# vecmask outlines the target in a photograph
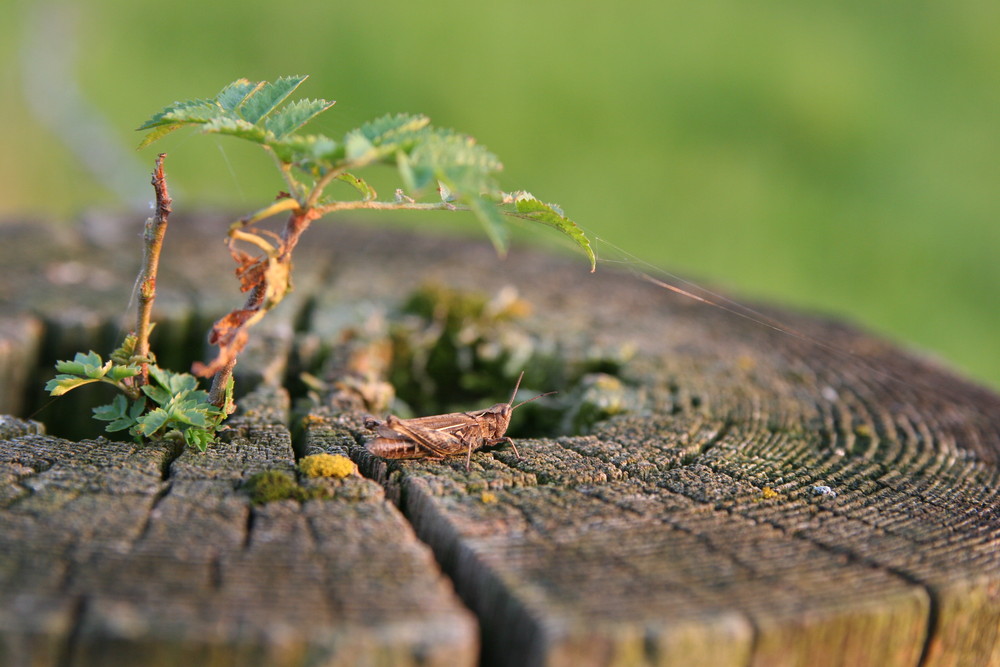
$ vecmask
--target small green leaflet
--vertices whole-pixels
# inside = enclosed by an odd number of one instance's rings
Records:
[[[150,385],[146,384],[141,387],[142,392],[154,402],[158,405],[163,406],[167,404],[171,398],[171,393],[163,387]]]
[[[321,135],[305,135],[293,134],[284,138],[281,142],[269,144],[269,148],[273,151],[278,160],[285,164],[295,164],[307,171],[317,171],[322,174],[326,172],[331,165],[343,157],[344,153],[344,147],[328,137]]]
[[[57,372],[96,379],[102,378],[110,368],[111,362],[105,364],[100,355],[92,351],[85,354],[80,352],[76,354],[73,361],[58,361],[55,365]]]
[[[388,114],[365,123],[357,129],[350,132],[348,136],[355,135],[362,137],[374,146],[384,145],[394,138],[402,137],[428,126],[430,122],[429,118],[421,114],[411,114],[401,113],[399,114]]]
[[[110,404],[93,408],[94,419],[111,422],[104,428],[108,432],[116,432],[130,429],[136,425],[145,408],[146,403],[144,398],[136,401],[129,406],[128,401],[124,395],[117,395]]]
[[[215,98],[173,103],[154,115],[139,127],[139,131],[154,130],[140,142],[139,148],[143,148],[174,130],[186,125],[200,125],[203,132],[231,135],[269,146],[286,148],[282,141],[315,116],[331,107],[335,102],[324,100],[300,100],[275,111],[307,77],[303,76],[281,77],[274,82],[252,82],[246,79],[238,79],[224,88]]]
[[[190,428],[183,431],[184,438],[187,445],[195,447],[202,452],[206,451],[208,445],[213,442],[215,438],[214,434],[204,429],[198,428]]]
[[[138,425],[136,429],[139,434],[149,437],[152,436],[164,426],[165,426],[170,418],[169,413],[162,408],[158,407],[145,415],[138,420]]]
[[[60,375],[53,379],[48,381],[45,386],[45,390],[55,397],[63,395],[71,390],[84,385],[95,382],[99,382],[102,380],[94,379],[82,378],[70,375]]]
[[[264,85],[264,82],[252,82],[247,79],[243,78],[235,81],[228,85],[217,95],[216,100],[222,108],[228,111],[233,111],[241,105],[248,96],[257,91]]]
[[[566,217],[558,206],[542,202],[526,191],[521,191],[510,195],[506,195],[504,201],[508,203],[512,202],[515,210],[506,214],[547,225],[555,228],[571,238],[586,254],[591,264],[591,273],[596,269],[596,257],[588,239],[584,233],[573,221]]]
[[[266,120],[265,129],[275,137],[278,143],[320,113],[332,107],[335,102],[324,100],[300,100],[290,104]]]
[[[306,80],[307,76],[287,76],[280,78],[273,83],[262,82],[255,84],[254,90],[248,93],[247,97],[234,109],[247,121],[255,124],[268,115],[290,95],[300,84]],[[227,86],[223,93],[230,88]]]
[[[165,370],[155,366],[150,366],[149,371],[150,377],[165,389],[172,395],[176,395],[186,391],[192,391],[196,389],[198,385],[197,378],[187,373],[177,373]]]
[[[58,375],[46,383],[45,389],[53,396],[60,396],[78,387],[95,382],[104,382],[118,386],[122,380],[136,375],[140,372],[137,366],[115,364],[111,359],[104,363],[101,356],[92,351],[87,353],[77,353],[72,361],[58,361],[55,365]]]
[[[371,121],[348,133],[344,137],[345,158],[353,168],[376,161],[400,151],[408,150],[421,136],[421,130],[428,127],[430,119],[422,115],[397,114],[383,116]]]
[[[264,144],[268,141],[269,137],[266,129],[239,118],[220,117],[204,123],[201,130],[205,133],[212,133],[239,137],[260,144]]]
[[[376,191],[364,180],[350,173],[344,172],[337,177],[338,180],[348,183],[358,191],[362,196],[362,201],[372,201],[376,199],[377,195]]]

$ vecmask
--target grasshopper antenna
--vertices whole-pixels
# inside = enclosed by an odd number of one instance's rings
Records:
[[[510,400],[507,405],[511,407],[511,411],[529,402],[531,402],[540,398],[558,393],[557,391],[552,391],[541,394],[521,402],[516,405],[512,405],[515,398],[519,387],[524,375],[524,371],[522,371],[519,377]]]
[[[508,406],[512,406],[514,398],[515,398],[524,374],[524,371],[522,370],[516,383],[511,398],[508,403]]]

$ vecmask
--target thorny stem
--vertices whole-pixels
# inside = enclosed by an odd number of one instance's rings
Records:
[[[151,182],[154,188],[156,199],[154,216],[146,220],[143,239],[144,243],[143,263],[140,271],[138,295],[138,308],[136,328],[136,343],[134,355],[141,360],[141,370],[135,385],[140,386],[148,383],[148,361],[150,353],[149,339],[151,315],[156,293],[156,284],[159,259],[171,209],[172,201],[168,193],[163,164],[166,154],[162,153],[157,156]]]

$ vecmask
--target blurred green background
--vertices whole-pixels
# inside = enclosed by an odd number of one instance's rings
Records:
[[[172,100],[212,95],[234,78],[271,79],[284,74],[312,74],[300,94],[339,100],[311,129],[335,136],[378,114],[393,111],[425,112],[435,123],[471,133],[505,160],[504,187],[526,187],[545,199],[558,202],[590,232],[656,265],[742,296],[832,313],[943,359],[973,378],[1000,388],[1000,311],[996,294],[1000,277],[1000,3],[965,0],[946,2],[693,2],[574,3],[552,0],[408,2],[289,2],[174,0],[164,3],[81,0],[70,2],[6,2],[0,12],[1,153],[0,217],[55,217],[71,221],[85,211],[145,207],[150,197],[148,175],[157,146],[136,154],[136,126]],[[281,187],[267,158],[229,138],[206,138],[182,131],[164,140],[176,209],[207,205],[254,209]],[[460,222],[478,234],[473,220]]]

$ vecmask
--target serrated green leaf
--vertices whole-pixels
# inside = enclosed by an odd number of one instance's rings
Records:
[[[142,392],[158,405],[164,406],[172,399],[172,394],[166,389],[162,387],[146,384],[141,387]]]
[[[190,401],[197,405],[199,410],[211,410],[216,408],[210,401],[209,392],[199,389],[184,391],[180,396],[183,396],[185,401]]]
[[[105,426],[105,431],[110,433],[122,431],[132,428],[136,424],[135,420],[127,417],[126,417],[112,421]]]
[[[195,377],[187,373],[178,373],[166,370],[156,366],[149,366],[149,372],[150,376],[154,381],[165,389],[174,397],[186,391],[191,391],[197,389],[198,380]]]
[[[198,380],[194,376],[187,373],[173,373],[170,378],[170,389],[175,395],[179,395],[185,392],[194,392],[198,386]]]
[[[544,203],[527,193],[520,193],[514,201],[515,211],[511,215],[554,227],[574,241],[586,253],[591,265],[591,271],[596,270],[596,257],[589,240],[581,229],[571,220],[563,215],[561,209],[556,205]]]
[[[144,137],[137,147],[137,149],[142,149],[170,133],[184,126],[184,123],[172,123],[174,124],[163,125],[155,129]]]
[[[110,359],[106,364],[96,352],[91,351],[85,354],[83,353],[77,353],[72,361],[58,361],[55,365],[57,372],[75,376],[90,378],[96,380],[102,379],[110,369],[112,365]]]
[[[112,421],[128,416],[128,402],[125,396],[117,394],[110,404],[103,405],[95,407],[92,411],[95,419],[103,421]]]
[[[222,108],[228,111],[234,111],[246,98],[264,85],[264,82],[252,82],[245,78],[241,78],[229,84],[216,96],[216,100]]]
[[[256,143],[266,143],[269,138],[268,132],[265,129],[239,118],[220,117],[207,122],[202,125],[201,131],[205,133],[213,133],[234,136],[252,141]]]
[[[337,180],[347,183],[356,189],[362,196],[362,201],[373,201],[377,196],[377,192],[364,180],[350,173],[345,172],[337,177]]]
[[[146,397],[142,397],[137,400],[133,401],[129,410],[129,415],[135,422],[141,416],[145,409],[146,405]]]
[[[206,451],[208,445],[212,443],[215,438],[213,434],[205,429],[195,428],[190,428],[183,431],[184,438],[187,445],[195,447],[202,452]]]
[[[209,426],[209,421],[206,414],[197,410],[175,410],[170,413],[173,420],[186,424],[198,427],[205,427]]]
[[[57,377],[48,381],[45,386],[45,390],[55,397],[63,395],[69,391],[83,385],[99,381],[98,379],[86,378],[82,378],[75,375],[58,375]]]
[[[228,114],[215,100],[197,99],[183,102],[175,102],[157,113],[138,128],[140,131],[173,124],[205,123]]]
[[[351,165],[360,166],[377,161],[400,150],[408,149],[420,139],[429,123],[429,118],[421,115],[397,114],[383,116],[371,121],[348,133],[344,138],[345,158]]]
[[[495,195],[499,192],[492,174],[502,169],[502,165],[496,156],[468,136],[457,134],[450,130],[435,130],[418,139],[409,154],[406,166],[411,173],[414,184],[420,190],[436,180],[443,181],[457,198],[465,200],[483,194]]]
[[[365,123],[348,134],[357,134],[368,140],[371,144],[376,146],[381,145],[394,138],[402,135],[412,133],[429,125],[430,119],[422,114],[387,114]]]
[[[369,139],[362,134],[356,133],[350,133],[345,136],[344,142],[346,159],[353,163],[364,162],[369,155],[375,153],[375,147]]]
[[[388,114],[369,121],[360,127],[348,133],[362,136],[375,146],[379,146],[399,136],[410,134],[430,125],[431,119],[421,114],[396,113],[398,114]]]
[[[308,77],[304,76],[290,76],[278,78],[274,83],[265,82],[250,93],[236,111],[243,119],[253,124],[257,124],[279,105]]]
[[[168,412],[162,408],[156,408],[138,419],[136,428],[137,432],[148,437],[153,435],[161,429],[168,421],[170,416]]]
[[[85,375],[85,364],[75,359],[72,361],[62,360],[56,362],[55,366],[56,372],[81,376]],[[79,358],[80,354],[77,354],[77,358]]]
[[[113,365],[108,372],[106,377],[116,383],[126,378],[136,376],[141,372],[139,368],[135,366]]]
[[[186,394],[175,398],[166,408],[171,415],[171,418],[186,423],[191,423],[202,426],[207,425],[209,408],[213,407],[208,401],[207,394],[200,395],[192,398]]]
[[[474,196],[465,199],[470,208],[483,225],[489,239],[500,256],[506,256],[509,236],[505,220],[496,203],[484,197]]]
[[[108,432],[117,432],[132,428],[137,423],[136,404],[141,409],[145,404],[144,398],[130,406],[124,395],[118,395],[110,405],[99,406],[93,409],[94,419],[111,422],[104,428]]]
[[[314,117],[332,107],[336,102],[320,99],[309,99],[292,102],[265,120],[265,128],[279,141],[294,132]]]
[[[116,396],[110,405],[104,405],[94,408],[94,419],[112,422],[103,428],[109,433],[114,433],[132,428],[137,424],[138,420],[146,406],[146,398],[141,398],[137,401],[127,401],[124,396]]]
[[[170,381],[168,372],[155,365],[150,365],[148,368],[148,372],[151,379],[158,384],[168,390]]]
[[[111,360],[120,365],[128,366],[135,352],[135,347],[137,343],[137,337],[133,334],[128,334],[123,340],[120,346],[109,355]],[[150,332],[154,327],[150,326]]]
[[[139,131],[154,129],[140,143],[138,148],[144,148],[169,133],[185,125],[209,123],[214,120],[231,116],[232,112],[226,110],[214,100],[198,100],[176,102],[160,111],[138,128]]]
[[[279,161],[288,164],[296,163],[306,169],[315,166],[326,167],[341,156],[344,149],[333,140],[323,135],[304,135],[292,134],[280,140],[272,138],[267,143]]]
[[[89,375],[100,369],[104,366],[104,362],[101,356],[93,351],[86,353],[76,353],[72,363],[78,365],[81,371],[63,371],[66,372],[76,372],[82,375]],[[59,362],[57,365],[57,370],[60,370],[60,365],[66,362]]]

